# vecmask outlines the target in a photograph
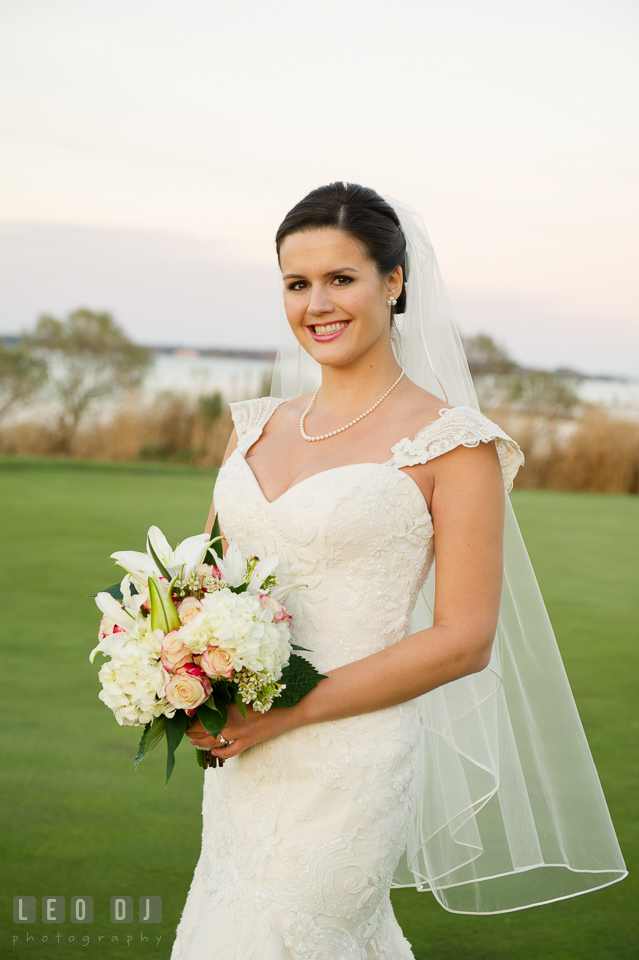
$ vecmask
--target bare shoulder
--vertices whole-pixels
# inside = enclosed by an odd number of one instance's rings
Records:
[[[437,420],[442,410],[452,409],[451,405],[406,378],[405,383],[399,396],[396,408],[397,416],[402,422],[406,436],[412,437],[427,424]]]
[[[271,432],[275,429],[284,428],[286,429],[292,425],[296,427],[299,422],[301,416],[310,402],[312,394],[307,394],[285,400],[279,404],[271,417],[265,427],[265,433]]]

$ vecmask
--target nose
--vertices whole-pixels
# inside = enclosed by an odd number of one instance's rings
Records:
[[[324,285],[314,285],[311,290],[310,300],[308,305],[307,312],[313,316],[320,316],[325,314],[334,312],[335,308]]]

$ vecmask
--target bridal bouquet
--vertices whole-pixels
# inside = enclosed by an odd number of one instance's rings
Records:
[[[110,556],[127,572],[121,582],[94,596],[102,615],[98,643],[89,656],[92,663],[98,651],[108,658],[98,673],[103,687],[98,697],[112,710],[119,725],[144,726],[135,766],[166,736],[168,782],[175,764],[175,751],[195,716],[212,736],[218,737],[227,720],[226,704],[235,702],[245,718],[247,705],[262,713],[274,706],[292,707],[322,679],[310,662],[292,652],[301,648],[290,642],[291,617],[281,600],[300,584],[279,585],[275,573],[279,561],[276,555],[245,558],[231,541],[223,560],[211,546],[220,539],[217,521],[211,538],[207,533],[189,537],[172,550],[162,532],[154,525],[148,532],[146,553],[132,551],[116,552]],[[201,766],[216,765],[209,752],[195,751]]]

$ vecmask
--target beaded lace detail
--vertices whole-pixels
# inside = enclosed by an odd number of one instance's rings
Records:
[[[508,492],[512,489],[514,478],[524,462],[524,457],[519,445],[499,427],[474,408],[462,406],[440,409],[438,420],[433,421],[420,430],[413,439],[405,438],[401,440],[391,448],[392,457],[388,463],[399,468],[427,462],[461,445],[468,447],[476,447],[482,442],[495,441],[502,471],[505,487]]]
[[[287,400],[270,397],[264,397],[247,401],[241,401],[229,404],[238,439],[238,448],[242,454],[245,454],[261,435],[264,426],[278,407]]]

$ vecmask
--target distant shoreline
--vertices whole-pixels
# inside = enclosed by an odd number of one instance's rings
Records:
[[[186,359],[211,358],[239,360],[260,361],[273,363],[276,359],[277,353],[276,349],[214,348],[200,348],[181,345],[157,345],[141,344],[157,356],[168,356],[181,357]],[[597,374],[587,373],[568,368],[563,367],[548,371],[560,376],[569,377],[579,380],[590,380],[616,382],[631,384],[639,382],[636,378],[628,376],[601,373]],[[17,346],[21,338],[17,335],[0,335],[0,340],[8,347]],[[520,372],[530,372],[533,368],[519,366]]]
[[[274,362],[276,358],[277,349],[264,349],[260,350],[237,348],[207,348],[189,347],[182,345],[160,345],[140,344],[156,355],[171,355],[189,358],[204,357],[234,359],[240,360],[244,359]],[[19,345],[21,339],[20,335],[0,334],[0,339],[6,347],[14,347]]]
[[[219,348],[197,348],[178,346],[147,346],[153,354],[178,356],[187,358],[206,357],[242,360],[243,359],[275,362],[277,350],[262,350]]]

